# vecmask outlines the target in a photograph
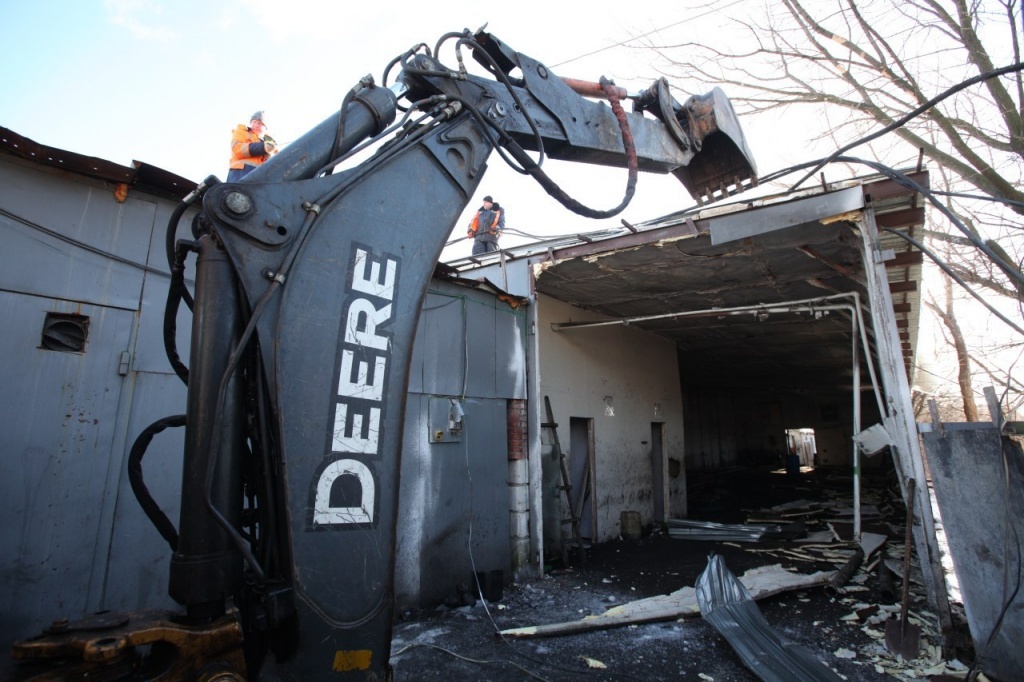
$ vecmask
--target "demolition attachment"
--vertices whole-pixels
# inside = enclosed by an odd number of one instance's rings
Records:
[[[731,103],[723,91],[717,87],[705,95],[691,96],[682,106],[671,96],[667,79],[661,78],[635,98],[635,111],[647,110],[664,123],[672,136],[680,145],[693,151],[695,155],[688,164],[672,171],[699,204],[709,203],[739,193],[758,184],[756,166]]]

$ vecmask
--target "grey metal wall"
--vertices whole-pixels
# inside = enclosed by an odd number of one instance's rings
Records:
[[[185,390],[164,359],[161,337],[163,301],[168,281],[163,254],[163,229],[174,206],[171,201],[132,191],[122,204],[115,200],[113,184],[47,169],[0,155],[0,229],[5,247],[5,264],[0,270],[0,308],[6,332],[0,336],[0,428],[4,434],[0,451],[0,516],[6,520],[0,538],[0,647],[6,648],[13,639],[31,634],[58,617],[79,617],[100,609],[118,610],[170,606],[166,591],[168,552],[133,500],[125,473],[127,452],[136,434],[155,419],[183,410]],[[182,435],[173,433],[154,442],[144,465],[152,492],[176,521]],[[81,353],[60,352],[42,349],[42,326],[48,312],[87,316],[89,325],[87,345]],[[177,337],[187,359],[187,329]]]
[[[511,575],[510,534],[510,489],[508,483],[507,400],[526,398],[525,312],[513,309],[490,294],[436,281],[425,299],[415,342],[405,422],[396,573],[397,600],[400,608],[435,604],[456,591],[458,583],[469,583],[475,567],[477,571],[502,570],[506,581]],[[444,427],[446,398],[457,398],[465,411],[462,433],[437,441],[435,431]]]
[[[161,336],[168,281],[163,234],[175,202],[132,190],[120,204],[111,184],[0,155],[0,227],[6,258],[0,273],[0,308],[6,332],[0,336],[0,443],[0,517],[6,521],[0,534],[0,648],[35,633],[58,617],[78,618],[102,609],[121,611],[175,606],[167,595],[169,549],[144,516],[131,491],[126,473],[128,452],[136,436],[156,419],[184,412],[187,391],[168,365]],[[479,570],[509,569],[509,505],[505,408],[508,398],[526,398],[524,312],[514,311],[487,293],[439,282],[426,300],[416,343],[406,422],[406,453],[402,482],[402,521],[397,589],[408,606],[435,602],[458,580],[469,579],[469,530]],[[143,462],[147,485],[172,521],[178,523],[183,432],[173,428],[155,437]],[[66,353],[41,349],[42,324],[48,312],[88,316],[90,333],[83,353]],[[466,425],[461,443],[429,443],[426,428],[431,396],[464,396]],[[177,332],[178,352],[187,364],[191,316],[182,305]],[[180,226],[181,237],[188,233],[188,215]],[[0,677],[7,662],[0,656]]]

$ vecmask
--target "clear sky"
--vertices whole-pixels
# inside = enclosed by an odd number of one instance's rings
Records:
[[[0,43],[0,125],[43,144],[128,165],[137,159],[197,181],[211,174],[226,178],[230,130],[256,110],[265,110],[270,134],[285,144],[336,112],[345,93],[367,72],[379,79],[389,60],[419,42],[434,43],[443,33],[487,26],[508,45],[546,63],[560,75],[596,81],[602,74],[635,91],[658,78],[657,55],[643,46],[645,34],[664,42],[693,40],[720,29],[728,18],[666,0],[510,2],[494,3],[455,1],[381,3],[333,0],[0,0],[0,20],[5,36]],[[573,215],[546,195],[532,180],[509,171],[494,154],[479,194],[491,194],[506,207],[509,227],[536,234],[575,232],[619,225],[619,217],[599,223]],[[625,170],[554,164],[544,168],[582,203],[602,210],[619,204],[626,182]],[[642,175],[634,202],[620,217],[635,223],[694,204],[679,183],[670,176]],[[761,155],[769,141],[744,126],[762,172],[784,165]],[[469,254],[466,242],[446,250],[445,257]],[[673,79],[676,99],[682,101],[691,94]],[[453,237],[463,236],[467,215],[457,225]],[[443,61],[454,64],[453,55],[442,53]],[[468,212],[480,203],[473,197]]]

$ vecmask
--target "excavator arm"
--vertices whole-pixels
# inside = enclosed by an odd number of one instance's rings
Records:
[[[179,243],[177,268],[189,250],[197,254],[190,367],[181,373],[188,383],[182,511],[174,539],[169,591],[185,613],[109,620],[101,628],[68,627],[15,646],[15,658],[36,661],[77,654],[100,669],[114,661],[149,680],[222,675],[218,679],[387,679],[393,609],[393,581],[403,416],[413,340],[425,291],[446,240],[478,187],[494,150],[539,180],[559,201],[578,208],[541,170],[544,157],[676,174],[695,195],[706,198],[755,179],[753,164],[727,98],[719,93],[678,105],[663,80],[634,97],[605,82],[599,92],[612,100],[633,99],[633,113],[576,94],[596,92],[598,85],[564,82],[538,61],[510,49],[490,33],[454,34],[460,69],[447,68],[426,50],[410,50],[395,61],[402,71],[391,88],[364,83],[352,92],[342,109],[236,184],[212,182],[202,192],[202,209],[193,226],[195,240]],[[378,143],[372,156],[350,169],[333,172],[364,140]],[[491,79],[471,75],[461,68],[463,47],[490,73]],[[155,641],[149,659],[158,653],[172,662],[160,667],[137,651],[139,644]],[[105,658],[94,655],[99,641],[106,642]]]

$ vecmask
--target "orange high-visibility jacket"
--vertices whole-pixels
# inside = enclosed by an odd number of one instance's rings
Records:
[[[239,124],[232,133],[230,169],[243,169],[247,166],[256,167],[265,162],[269,157],[265,149],[264,143],[259,136],[245,125]]]
[[[488,233],[495,236],[499,236],[503,225],[503,211],[496,206],[490,210],[493,216],[490,224],[487,229]],[[479,231],[480,227],[479,223],[481,214],[487,212],[482,209],[473,216],[468,231],[467,236],[473,238]]]

